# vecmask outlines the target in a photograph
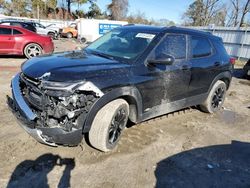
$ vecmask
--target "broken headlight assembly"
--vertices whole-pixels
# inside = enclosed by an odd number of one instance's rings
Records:
[[[42,90],[43,88],[49,96],[64,97],[66,97],[70,95],[76,91],[90,91],[95,93],[96,95],[96,96],[100,97],[103,95],[102,91],[98,88],[91,82],[87,81],[73,82],[74,83],[66,82],[60,82],[46,81],[42,81],[41,86]]]

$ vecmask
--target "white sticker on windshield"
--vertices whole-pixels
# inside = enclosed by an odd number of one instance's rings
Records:
[[[154,34],[142,33],[138,33],[136,36],[136,37],[141,38],[151,39],[151,40],[156,36]]]

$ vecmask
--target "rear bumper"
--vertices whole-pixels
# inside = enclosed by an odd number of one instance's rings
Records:
[[[39,142],[45,144],[52,146],[57,146],[57,144],[63,145],[67,145],[71,146],[78,145],[81,141],[83,137],[82,130],[80,129],[74,130],[70,132],[65,131],[59,127],[39,127],[36,123],[37,116],[28,105],[25,101],[22,95],[19,84],[19,74],[17,74],[13,79],[11,84],[12,86],[12,91],[13,99],[8,96],[7,97],[7,103],[10,109],[17,119],[18,122],[21,127],[29,134]]]

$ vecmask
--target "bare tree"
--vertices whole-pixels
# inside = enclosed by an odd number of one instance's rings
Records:
[[[242,16],[241,14],[240,25],[238,26],[242,27],[244,23],[246,14],[249,13],[250,9],[250,0],[247,0],[246,4],[244,6],[243,4]]]
[[[241,27],[245,24],[245,20],[246,16],[250,11],[250,0],[232,0],[230,1],[231,3],[229,7],[228,6],[227,22],[227,26],[232,26],[237,27],[237,26]]]
[[[108,5],[108,10],[110,11],[111,15],[110,14],[111,18],[111,19],[116,20],[120,20],[125,18],[127,14],[128,10],[129,3],[128,5],[128,0],[112,0],[111,4]]]

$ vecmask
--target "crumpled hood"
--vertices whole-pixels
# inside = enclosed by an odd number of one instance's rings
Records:
[[[82,51],[73,51],[71,52],[55,53],[51,55],[47,55],[36,57],[26,61],[22,66],[22,71],[26,76],[37,79],[41,79],[46,77],[46,80],[62,82],[82,80],[92,77],[99,77],[105,74],[114,74],[118,69],[120,73],[125,71],[126,73],[129,66],[128,64],[119,62],[119,61],[107,59],[105,58],[89,54],[86,54]]]

